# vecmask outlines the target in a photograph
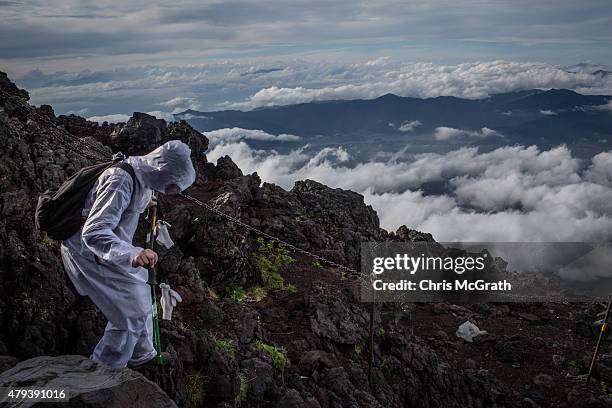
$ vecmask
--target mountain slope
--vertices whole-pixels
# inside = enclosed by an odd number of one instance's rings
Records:
[[[367,380],[367,361],[360,351],[368,328],[368,309],[358,300],[358,280],[336,269],[313,264],[313,260],[294,253],[294,269],[283,271],[284,277],[298,291],[272,290],[259,302],[239,302],[230,297],[230,288],[262,285],[262,275],[257,266],[257,235],[181,198],[163,197],[161,204],[177,245],[169,250],[160,249],[159,277],[181,293],[183,301],[170,322],[163,321],[161,327],[163,347],[176,355],[175,365],[163,375],[154,370],[146,373],[180,406],[306,407],[359,406],[402,406],[416,397],[415,406],[513,406],[506,389],[490,376],[462,373],[444,364],[424,341],[411,339],[404,328],[398,328],[387,343],[377,339],[372,384]],[[1,151],[0,206],[3,216],[0,223],[0,355],[10,355],[21,359],[43,355],[76,354],[88,355],[104,329],[105,319],[87,298],[78,297],[63,271],[56,243],[43,236],[33,226],[33,209],[39,192],[57,185],[80,167],[105,158],[120,145],[130,154],[144,153],[173,137],[191,144],[199,178],[189,193],[223,212],[334,261],[354,267],[358,266],[360,241],[367,240],[406,239],[432,239],[426,235],[404,229],[393,235],[379,228],[377,215],[356,192],[332,189],[310,180],[299,182],[290,192],[261,181],[256,174],[245,176],[227,156],[214,165],[205,161],[206,138],[183,123],[166,123],[144,114],[135,114],[128,123],[115,126],[97,126],[74,116],[56,118],[50,107],[35,108],[27,104],[27,94],[13,87],[6,77],[0,77],[0,143]],[[258,343],[278,346],[287,359],[282,368]],[[400,369],[389,374],[380,366],[386,353],[393,353]],[[392,319],[376,313],[376,324],[391,324]],[[143,242],[144,231],[138,230],[136,242]],[[13,366],[15,359],[3,359]],[[105,146],[91,136],[110,144]]]

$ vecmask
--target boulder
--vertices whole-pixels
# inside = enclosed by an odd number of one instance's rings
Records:
[[[184,121],[167,123],[162,119],[158,119],[148,114],[139,112],[135,112],[128,122],[115,125],[110,133],[106,136],[101,141],[109,146],[115,151],[120,151],[128,155],[141,155],[149,153],[160,145],[170,140],[180,140],[186,143],[191,148],[194,165],[197,171],[198,164],[206,163],[206,158],[204,152],[208,147],[208,139]]]
[[[19,88],[10,80],[5,72],[0,72],[0,89],[10,95],[19,97],[25,99],[26,101],[29,100],[29,96],[28,92],[24,90]]]
[[[336,367],[339,365],[335,358],[333,354],[327,353],[321,350],[311,350],[304,353],[299,362],[299,368],[303,375],[308,376],[314,371],[320,368],[331,368]]]
[[[119,150],[130,155],[146,154],[162,143],[162,135],[167,134],[167,129],[166,122],[162,119],[158,119],[153,116],[143,113],[135,112],[125,125],[119,126],[110,136],[111,144]]]
[[[272,366],[259,358],[258,357],[241,361],[241,367],[250,380],[250,384],[248,390],[249,394],[255,398],[262,398],[268,389],[274,388],[274,370]]]
[[[225,180],[229,180],[235,178],[243,176],[242,172],[229,156],[225,156],[221,157],[217,160],[217,172],[219,177]]]
[[[175,403],[154,383],[150,381],[140,374],[130,369],[113,369],[103,364],[96,363],[86,357],[74,355],[65,355],[56,357],[43,356],[34,358],[21,362],[14,367],[0,374],[0,387],[31,387],[66,391],[68,400],[67,406],[80,407],[103,407],[107,408],[118,407],[176,407]],[[24,407],[33,406],[33,401],[20,406]]]
[[[278,408],[301,408],[306,406],[304,401],[298,391],[294,389],[288,389],[278,402],[275,407]]]
[[[541,373],[542,374],[539,374],[533,378],[533,383],[538,386],[550,389],[554,386],[554,381],[552,377],[550,375]]]
[[[361,305],[347,302],[335,294],[327,294],[320,292],[308,297],[307,302],[310,313],[310,323],[312,332],[323,339],[327,339],[336,344],[343,344],[352,345],[356,344],[366,337],[367,333],[366,329],[368,320],[368,315],[365,309]]]

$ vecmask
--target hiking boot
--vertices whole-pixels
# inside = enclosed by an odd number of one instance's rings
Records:
[[[156,356],[151,359],[139,364],[132,364],[128,363],[128,368],[136,370],[154,368],[158,367],[157,356]],[[164,367],[169,365],[171,363],[172,355],[168,352],[161,352]]]

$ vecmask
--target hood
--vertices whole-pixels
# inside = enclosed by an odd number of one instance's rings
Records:
[[[144,184],[149,188],[159,192],[164,193],[169,185],[176,184],[183,191],[193,184],[196,178],[196,174],[191,159],[191,150],[186,144],[178,140],[172,140],[162,145],[146,155],[140,156],[132,156],[130,161],[134,163],[136,170],[140,175]]]

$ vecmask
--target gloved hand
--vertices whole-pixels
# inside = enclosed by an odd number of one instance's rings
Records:
[[[156,241],[160,244],[164,246],[165,248],[170,249],[174,244],[173,240],[172,240],[168,231],[168,226],[171,225],[166,222],[158,219],[156,228],[157,234]]]
[[[176,307],[177,303],[182,301],[180,294],[174,290],[166,283],[160,283],[161,293],[161,301],[160,299],[162,310],[162,319],[167,320],[171,320],[173,308]]]

